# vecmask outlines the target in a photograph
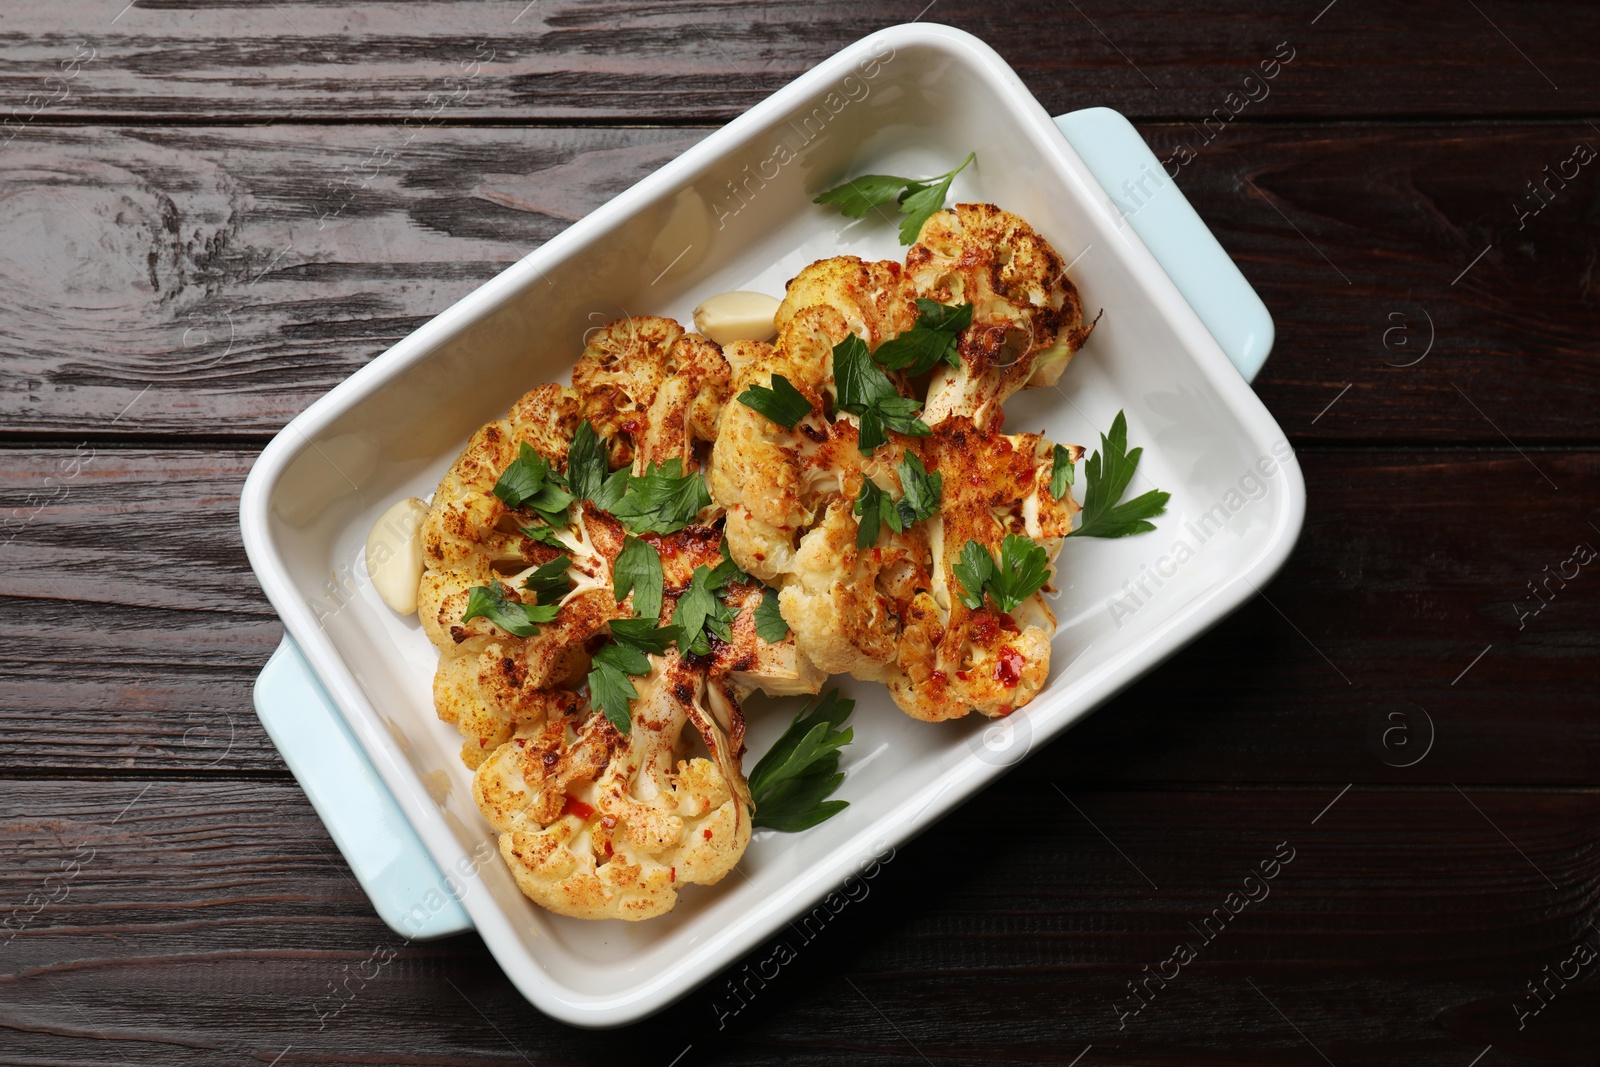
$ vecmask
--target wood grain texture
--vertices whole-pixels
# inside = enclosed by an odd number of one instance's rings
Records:
[[[1599,166],[1530,193],[1584,144],[1598,149],[1600,6],[1567,2],[1306,3],[763,2],[60,0],[0,7],[0,638],[0,1063],[36,1065],[368,1064],[513,1065],[1154,1064],[1471,1067],[1600,1063],[1600,965],[1579,952],[1600,950],[1600,726],[1594,717],[1600,581],[1592,564],[1560,578],[1578,543],[1600,546]],[[784,933],[645,1024],[597,1034],[556,1025],[522,1000],[475,935],[409,945],[383,927],[253,716],[250,685],[282,635],[237,541],[237,493],[258,446],[319,395],[488,278],[851,40],[914,17],[961,26],[988,40],[1052,114],[1103,103],[1128,113],[1275,315],[1278,347],[1255,387],[1301,453],[1311,507],[1298,549],[1282,575],[1240,611],[896,854],[818,934]],[[1295,858],[1213,938],[1196,928],[1282,848]],[[1294,57],[1231,121],[1247,75],[1284,48]],[[1183,940],[1197,959],[1132,995]],[[1130,212],[1141,192],[1112,190]]]
[[[0,225],[15,237],[0,255],[0,429],[20,434],[158,434],[263,439],[343,378],[537,245],[697,141],[703,130],[431,129],[407,143],[390,128],[32,129],[0,155]],[[1586,126],[1225,128],[1205,145],[1189,126],[1144,129],[1161,158],[1195,149],[1176,180],[1265,298],[1279,325],[1276,349],[1256,387],[1294,441],[1543,443],[1600,441],[1600,424],[1589,413],[1600,398],[1599,228],[1585,223],[1600,195],[1600,162],[1588,166],[1539,213],[1519,221],[1515,203],[1532,204],[1525,182],[1562,163],[1579,141],[1600,142]]]
[[[1563,490],[1552,490],[1526,458],[1502,452],[1308,452],[1301,455],[1311,505],[1301,543],[1283,575],[1244,609],[1035,758],[1083,781],[1107,784],[1168,781],[1600,783],[1600,725],[1592,716],[1600,562],[1561,570],[1579,542],[1600,548],[1591,501],[1600,473],[1600,453],[1537,453],[1533,459]],[[282,766],[250,709],[250,684],[282,633],[237,543],[237,494],[254,454],[99,447],[9,451],[0,482],[0,514],[13,524],[0,551],[0,726],[11,743],[0,748],[0,768],[148,771],[269,770]],[[1184,532],[1170,523],[1147,538],[1152,565]]]
[[[1259,117],[1579,114],[1600,90],[1600,75],[1576,44],[1600,40],[1600,14],[1583,2],[1465,5],[1436,0],[1409,5],[1192,3],[1137,7],[1098,2],[1059,6],[1014,0],[902,0],[881,4],[699,0],[675,4],[510,0],[486,3],[135,1],[64,0],[5,12],[0,88],[24,114],[43,106],[51,115],[319,119],[426,114],[443,105],[452,118],[503,121],[726,121],[868,32],[919,17],[972,31],[1001,53],[1052,113],[1103,103],[1138,118],[1208,116],[1283,41],[1296,55]],[[74,68],[61,64],[92,49],[93,58]]]
[[[474,935],[409,946],[378,923],[293,782],[0,782],[0,847],[18,859],[0,869],[12,936],[0,944],[0,1051],[13,1063],[175,1065],[238,1062],[315,1064],[666,1064],[692,1046],[690,1064],[1060,1063],[1082,1063],[1312,1064],[1320,1052],[1342,1065],[1409,1063],[1459,1067],[1492,1042],[1497,1063],[1575,1062],[1596,1041],[1593,981],[1569,986],[1519,1032],[1512,998],[1596,936],[1592,888],[1600,868],[1588,831],[1600,810],[1593,793],[1485,791],[1308,788],[1273,791],[1090,791],[1028,775],[1012,777],[889,858],[826,923],[783,935],[794,961],[774,967],[775,940],[646,1024],[594,1034],[557,1025],[524,1004]],[[1197,956],[1136,1012],[1128,987],[1188,940]],[[976,837],[984,840],[983,863],[951,863]],[[1255,904],[1227,904],[1253,871]],[[1225,923],[1213,911],[1240,907]]]

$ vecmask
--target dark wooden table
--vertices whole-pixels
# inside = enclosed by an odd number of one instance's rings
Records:
[[[11,0],[0,13],[0,278],[0,730],[0,1064],[906,1064],[915,1063],[1500,1065],[1600,1062],[1600,637],[1600,566],[1569,561],[1600,545],[1600,161],[1600,61],[1600,7],[1463,0],[1271,4],[967,2],[368,3],[333,0]],[[1311,505],[1297,554],[1265,595],[896,856],[853,904],[737,1014],[718,1019],[725,974],[653,1021],[612,1033],[572,1031],[523,1003],[474,935],[408,946],[382,926],[251,712],[251,683],[282,632],[247,568],[235,522],[239,487],[262,443],[319,394],[533,247],[852,39],[917,15],[968,28],[993,44],[1053,114],[1100,103],[1129,114],[1161,156],[1194,148],[1178,182],[1274,311],[1279,342],[1256,387],[1301,454]],[[1294,858],[1175,978],[1130,992],[1275,852]],[[1226,123],[1249,74],[1285,46],[1294,58]]]

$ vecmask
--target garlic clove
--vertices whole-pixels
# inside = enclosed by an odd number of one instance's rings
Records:
[[[373,526],[366,543],[365,560],[369,578],[384,603],[400,615],[409,615],[417,611],[418,591],[424,568],[421,533],[421,527],[429,508],[420,498],[409,498],[397,502],[385,511]]]
[[[718,294],[707,299],[696,308],[693,314],[696,331],[716,343],[722,345],[737,341],[769,341],[776,336],[775,318],[780,302],[777,298],[753,291],[732,291]]]

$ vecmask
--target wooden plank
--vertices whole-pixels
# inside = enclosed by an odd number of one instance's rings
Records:
[[[1087,782],[1234,781],[1595,783],[1600,777],[1600,726],[1591,714],[1600,584],[1593,565],[1565,564],[1579,542],[1600,546],[1580,503],[1600,472],[1600,453],[1535,453],[1539,468],[1563,488],[1553,491],[1528,460],[1512,452],[1376,452],[1341,450],[1302,454],[1311,508],[1298,550],[1282,576],[1251,604],[1033,759]],[[254,456],[248,452],[112,449],[101,445],[91,457],[71,449],[10,449],[0,470],[0,515],[15,523],[0,556],[0,730],[14,742],[0,748],[0,769],[273,770],[281,765],[250,710],[249,685],[282,633],[246,564],[236,533],[237,493]],[[1149,537],[1151,567],[1185,534],[1175,524]]]
[[[1513,1004],[1536,1004],[1526,989],[1589,944],[1600,861],[1588,839],[1600,806],[1593,792],[1373,789],[1094,791],[1010,778],[856,880],[837,910],[758,949],[654,1020],[617,1032],[581,1032],[550,1021],[524,1003],[474,935],[410,945],[378,923],[295,785],[283,782],[0,780],[0,846],[12,860],[0,868],[10,936],[0,948],[0,1050],[15,1062],[64,1064],[339,1063],[505,1064],[602,1062],[788,1064],[951,1062],[972,1063],[1260,1063],[1417,1064],[1462,1067],[1492,1042],[1496,1063],[1567,1062],[1596,1042],[1593,986],[1561,988],[1520,1030]],[[1156,970],[1167,973],[1137,1001],[1128,987]],[[1181,941],[1194,953],[1182,967],[1166,964]],[[951,861],[981,839],[982,862]]]
[[[1241,105],[1251,118],[1578,113],[1600,90],[1600,74],[1571,43],[1596,39],[1600,26],[1593,5],[1463,5],[1434,0],[1385,10],[1346,4],[1286,6],[1260,2],[1174,11],[1096,3],[1063,8],[1045,3],[899,0],[889,5],[701,0],[689,5],[511,0],[469,5],[417,2],[239,4],[225,1],[178,5],[150,0],[119,4],[66,0],[7,11],[0,82],[19,122],[38,111],[51,116],[221,117],[270,121],[408,115],[425,122],[438,108],[453,121],[727,121],[846,45],[884,26],[920,18],[966,28],[997,49],[1051,113],[1102,103],[1137,117],[1200,117]],[[1277,54],[1294,57],[1266,86],[1244,80]],[[1253,106],[1228,103],[1247,90],[1260,98]]]
[[[387,128],[87,129],[35,128],[0,155],[0,221],[16,238],[0,261],[0,429],[16,433],[73,435],[122,433],[263,438],[344,377],[523,254],[692,144],[702,130],[428,129],[406,145]],[[1519,445],[1600,440],[1600,425],[1587,414],[1600,399],[1600,308],[1591,298],[1587,267],[1600,253],[1600,232],[1582,220],[1600,179],[1600,165],[1588,167],[1540,213],[1519,223],[1514,204],[1543,166],[1559,167],[1579,140],[1600,141],[1583,126],[1343,127],[1228,128],[1179,169],[1179,183],[1259,290],[1278,321],[1278,345],[1257,386],[1294,441],[1440,441]],[[1164,159],[1198,139],[1187,126],[1145,129]]]

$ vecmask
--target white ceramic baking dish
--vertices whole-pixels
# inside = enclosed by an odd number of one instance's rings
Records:
[[[1282,432],[1246,383],[1271,348],[1271,318],[1130,126],[1101,108],[1052,120],[992,49],[947,26],[909,25],[884,30],[845,49],[586,218],[415,332],[312,405],[265,449],[242,492],[242,532],[251,562],[289,634],[257,685],[259,713],[387,923],[410,938],[476,928],[511,980],[539,1009],[578,1026],[617,1026],[663,1007],[762,942],[895,844],[905,841],[1248,599],[1286,561],[1304,518],[1304,483]],[[687,321],[700,298],[732,288],[778,293],[802,265],[828,254],[901,259],[892,221],[847,219],[810,201],[815,192],[861,172],[935,174],[972,152],[978,160],[958,178],[950,201],[990,200],[1029,219],[1066,258],[1088,310],[1105,316],[1059,386],[1020,395],[1008,405],[1008,425],[1094,446],[1118,410],[1127,410],[1130,441],[1146,448],[1133,492],[1158,485],[1173,495],[1156,533],[1120,540],[1069,540],[1062,554],[1051,682],[1030,706],[1005,720],[923,724],[900,714],[878,686],[842,681],[858,702],[840,816],[802,834],[758,833],[736,873],[715,887],[690,887],[670,915],[640,924],[568,920],[537,909],[517,892],[473,803],[455,729],[436,720],[429,690],[436,657],[414,620],[395,617],[373,593],[360,558],[370,525],[397,498],[428,495],[470,434],[534,384],[567,378],[586,330],[626,314],[659,313]],[[752,761],[785,727],[796,704],[753,698],[748,707]]]

